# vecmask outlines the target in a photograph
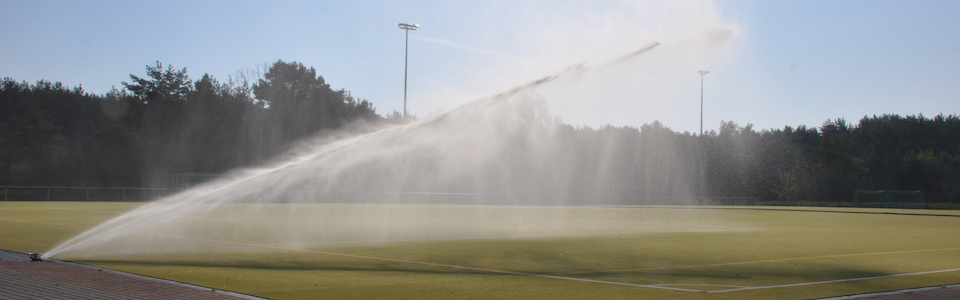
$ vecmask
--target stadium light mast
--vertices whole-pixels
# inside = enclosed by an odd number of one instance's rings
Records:
[[[701,77],[701,99],[700,126],[700,135],[704,134],[703,133],[703,77],[711,72],[709,71],[700,70],[698,73]]]
[[[407,77],[408,55],[409,33],[410,30],[415,30],[420,27],[418,24],[399,23],[398,28],[404,29],[406,34],[405,49],[405,58],[404,81],[404,102],[403,115],[405,119],[407,116]]]

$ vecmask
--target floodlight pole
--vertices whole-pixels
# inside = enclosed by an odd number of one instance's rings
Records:
[[[704,134],[703,133],[703,77],[711,72],[709,71],[705,71],[701,70],[697,72],[701,77],[701,100],[700,123],[700,135]]]
[[[405,30],[406,37],[405,46],[405,58],[404,81],[404,103],[403,114],[404,118],[407,118],[407,76],[408,56],[409,34],[409,30],[415,30],[420,27],[418,24],[414,24],[400,23],[397,27]]]

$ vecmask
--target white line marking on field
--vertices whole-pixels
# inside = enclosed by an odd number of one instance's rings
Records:
[[[669,287],[667,286],[662,286],[659,284],[641,284],[607,281],[587,279],[570,277],[566,277],[549,275],[536,274],[522,273],[514,273],[517,275],[522,275],[555,279],[559,279],[566,280],[587,282],[596,283],[641,287],[670,290],[690,292],[703,292],[703,290],[690,289]]]
[[[797,283],[792,284],[774,285],[767,286],[745,287],[724,290],[708,291],[708,293],[717,293],[741,291],[748,290],[765,289],[774,288],[791,287],[812,285],[832,283],[877,279],[907,276],[952,272],[960,271],[959,267],[954,269],[950,269],[929,271],[897,274],[868,277],[842,279],[822,281]]]
[[[683,283],[685,284],[680,283],[676,283],[672,284],[670,283],[667,283],[663,284],[651,284],[654,286],[699,286],[718,287],[743,288],[748,286],[732,285],[710,284],[705,284]]]

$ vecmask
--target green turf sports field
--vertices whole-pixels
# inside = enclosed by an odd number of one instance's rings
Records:
[[[77,262],[271,298],[289,299],[326,297],[333,298],[530,298],[770,299],[813,298],[960,283],[960,217],[935,215],[959,215],[956,211],[797,208],[782,210],[714,208],[638,207],[509,208],[509,212],[529,216],[524,222],[535,222],[538,215],[547,223],[562,215],[565,228],[546,234],[458,239],[448,236],[438,240],[422,239],[388,243],[301,244],[297,245],[272,244],[263,239],[234,236],[217,239],[182,236],[173,238],[208,244],[220,252],[167,253],[89,258]],[[94,225],[140,204],[124,203],[36,202],[0,202],[0,248],[20,252],[41,252]],[[465,224],[483,226],[482,220],[466,218],[468,213],[486,209],[491,217],[498,214],[499,207],[439,206],[415,206],[410,209],[435,213],[410,223],[428,230]],[[881,214],[888,211],[918,215]]]

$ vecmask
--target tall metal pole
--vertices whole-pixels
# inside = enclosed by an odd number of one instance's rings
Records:
[[[704,75],[708,74],[711,72],[702,70],[697,72],[699,73],[697,74],[701,75],[701,100],[700,123],[700,135],[704,134],[703,133],[703,79]]]
[[[404,81],[404,102],[403,115],[406,119],[408,114],[407,109],[407,78],[408,56],[409,34],[409,30],[416,30],[420,26],[417,24],[413,24],[399,23],[398,27],[405,30],[405,58]]]
[[[409,30],[405,30],[405,61],[404,94],[404,108],[403,106],[404,115],[403,113],[404,118],[407,118],[408,111],[407,108],[407,85],[408,63],[408,56],[409,34]]]

